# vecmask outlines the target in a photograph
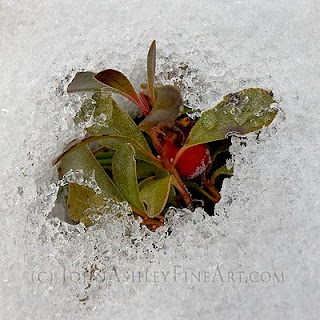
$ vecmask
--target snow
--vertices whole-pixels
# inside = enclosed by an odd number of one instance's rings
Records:
[[[0,52],[1,80],[0,125],[1,131],[0,212],[0,266],[2,273],[0,319],[7,319],[239,319],[317,319],[320,311],[318,302],[320,298],[319,181],[319,113],[318,101],[320,60],[319,17],[320,3],[314,0],[280,1],[245,0],[153,1],[140,0],[128,1],[22,1],[7,0],[0,3]],[[281,111],[273,124],[258,135],[252,134],[245,139],[234,137],[231,150],[235,176],[224,180],[222,199],[216,209],[217,216],[211,217],[199,209],[195,212],[172,210],[165,227],[153,233],[141,228],[129,215],[126,207],[110,204],[110,214],[100,219],[97,225],[86,232],[82,227],[69,225],[56,218],[47,218],[55,203],[57,174],[50,164],[68,143],[82,134],[72,123],[78,101],[70,100],[65,89],[77,71],[99,71],[105,68],[121,69],[136,84],[146,73],[144,67],[148,47],[153,39],[157,40],[159,58],[157,67],[158,77],[167,82],[179,81],[188,104],[203,109],[214,106],[225,94],[247,87],[263,87],[273,91]]]

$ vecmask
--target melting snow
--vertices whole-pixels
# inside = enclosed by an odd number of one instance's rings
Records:
[[[0,40],[1,92],[0,121],[1,135],[0,208],[1,212],[0,235],[0,264],[2,273],[0,319],[134,319],[318,319],[320,312],[319,303],[320,297],[319,182],[319,70],[320,28],[319,21],[320,3],[312,0],[279,1],[218,1],[113,1],[23,1],[8,0],[1,3],[0,12],[1,35]],[[105,68],[121,69],[137,85],[140,78],[147,79],[144,66],[149,43],[157,39],[159,57],[157,71],[161,80],[178,82],[182,87],[186,104],[203,109],[214,106],[226,93],[235,92],[247,87],[263,87],[273,91],[282,111],[273,124],[258,135],[252,134],[246,139],[234,137],[231,148],[234,176],[224,181],[221,202],[216,207],[217,216],[211,217],[199,209],[194,212],[172,209],[165,227],[152,234],[132,218],[125,207],[110,207],[110,214],[102,217],[98,224],[86,231],[81,225],[74,226],[49,217],[58,191],[50,186],[59,179],[51,162],[69,142],[84,133],[71,122],[78,109],[66,93],[67,86],[77,71],[99,71]]]

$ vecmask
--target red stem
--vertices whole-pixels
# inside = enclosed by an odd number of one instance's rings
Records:
[[[175,178],[176,184],[174,184],[180,193],[185,203],[188,207],[189,209],[193,210],[192,199],[185,184],[184,183],[181,178],[173,163],[171,163],[166,154],[163,147],[158,138],[157,128],[153,126],[149,132],[148,132],[161,158],[161,164],[162,162],[164,168]]]

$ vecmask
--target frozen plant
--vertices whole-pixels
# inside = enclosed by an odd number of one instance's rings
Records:
[[[87,186],[74,182],[68,185],[68,214],[76,222],[80,221],[89,226],[94,220],[90,213],[93,208],[100,209],[110,199],[128,203],[134,214],[142,218],[142,223],[154,230],[163,224],[166,210],[169,206],[186,207],[193,210],[195,206],[207,203],[216,203],[221,199],[216,183],[217,177],[232,175],[232,169],[219,159],[219,154],[227,151],[230,145],[229,134],[243,135],[259,130],[264,126],[268,126],[276,116],[278,110],[270,106],[275,102],[272,92],[257,88],[251,88],[226,95],[218,105],[202,113],[199,118],[187,116],[188,108],[184,108],[181,93],[177,87],[170,85],[155,84],[156,44],[153,40],[148,53],[147,62],[147,83],[140,84],[141,92],[137,93],[125,75],[118,71],[111,69],[104,70],[96,74],[89,72],[78,73],[68,88],[68,92],[92,92],[92,98],[84,101],[80,110],[74,119],[76,123],[90,122],[86,137],[80,141],[73,142],[53,163],[60,163],[61,174],[64,175],[71,171],[82,170],[85,175],[94,176],[100,192],[96,193]],[[122,95],[138,106],[141,111],[139,118],[133,119],[111,98],[113,93]]]

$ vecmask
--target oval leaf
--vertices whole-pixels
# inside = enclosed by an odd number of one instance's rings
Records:
[[[116,93],[118,93],[124,96],[139,106],[140,106],[140,101],[137,94],[132,85],[125,75],[124,75],[119,71],[111,69],[107,69],[103,71],[102,71],[95,75],[94,76],[95,79],[108,86],[114,89]]]
[[[147,117],[140,123],[139,127],[146,131],[153,125],[159,123],[164,123],[172,121],[176,119],[181,113],[183,106],[183,102],[181,94],[178,88],[174,86],[170,85],[166,85],[161,87],[157,90],[157,94],[155,103],[151,111]]]
[[[147,206],[147,215],[151,218],[158,216],[163,210],[168,200],[170,189],[172,176],[166,176],[166,177],[159,179],[149,181],[143,184],[140,194],[140,198]]]
[[[243,135],[260,129],[264,126],[268,126],[276,116],[278,110],[271,107],[270,105],[275,102],[272,93],[262,89],[256,88],[250,88],[225,96],[223,101],[221,102],[214,108],[204,112],[191,130],[186,142],[184,149],[188,148],[195,145],[225,139],[227,134],[234,133]]]
[[[156,172],[160,169],[154,165],[153,164],[141,161],[137,161],[137,178],[140,179],[146,178],[156,174]]]
[[[102,196],[113,199],[119,201],[124,201],[124,198],[113,182],[100,165],[92,153],[87,145],[86,145],[79,148],[75,148],[66,154],[61,161],[61,167],[63,174],[64,174],[71,170],[77,171],[78,170],[83,170],[84,175],[91,176],[94,169],[94,174],[97,184],[102,191],[101,197]]]
[[[95,194],[92,190],[84,186],[74,183],[70,183],[69,186],[68,199],[67,203],[68,209],[68,214],[73,221],[77,222],[81,221],[87,226],[91,225],[92,221],[85,215],[86,210],[94,208],[98,208],[104,205],[104,200],[103,196]]]
[[[145,209],[144,206],[140,200],[136,169],[135,151],[132,145],[128,143],[122,143],[118,148],[113,158],[112,167],[113,177],[117,186],[130,205],[137,209],[141,212],[145,213]]]
[[[151,153],[151,150],[145,138],[140,130],[128,113],[118,106],[116,102],[106,93],[102,92],[96,92],[92,97],[96,102],[96,108],[94,116],[98,118],[101,114],[105,114],[105,118],[104,122],[86,129],[89,134],[102,134],[119,135],[133,139],[139,142],[145,149]],[[113,139],[100,140],[99,143],[103,145],[112,149],[117,150],[119,146],[124,142],[119,140]],[[135,147],[136,155],[137,159],[143,160],[149,162],[150,162],[150,158]]]

